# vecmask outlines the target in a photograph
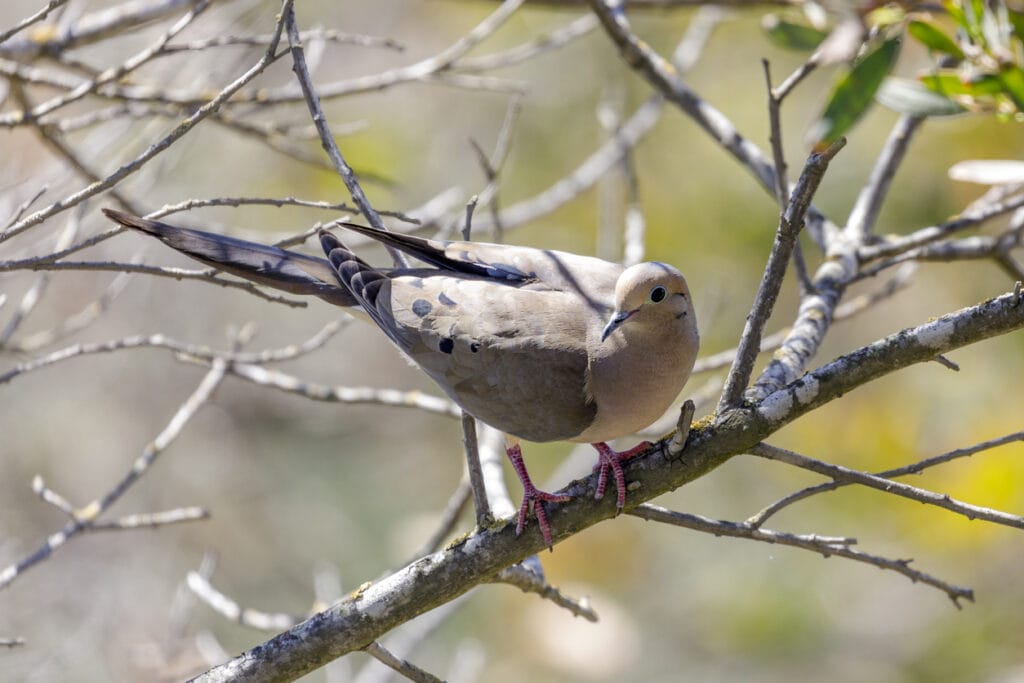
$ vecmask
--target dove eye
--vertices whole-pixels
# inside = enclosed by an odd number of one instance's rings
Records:
[[[654,303],[658,303],[662,301],[666,298],[667,294],[667,290],[664,286],[658,285],[651,290],[649,297],[650,301]]]

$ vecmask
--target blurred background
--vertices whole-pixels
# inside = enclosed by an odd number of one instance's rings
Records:
[[[504,585],[478,587],[407,657],[437,675],[477,681],[795,681],[1024,681],[1024,535],[875,492],[849,487],[787,509],[768,526],[790,532],[856,536],[864,551],[915,561],[917,568],[976,591],[976,602],[958,611],[943,593],[874,568],[783,547],[713,537],[622,517],[573,537],[542,558],[549,581],[575,596],[588,596],[601,621],[594,625]],[[431,533],[464,467],[458,421],[405,409],[316,403],[229,377],[154,467],[111,512],[123,514],[202,504],[212,519],[153,531],[93,534],[77,539],[0,592],[0,637],[25,637],[27,645],[0,652],[0,680],[176,680],[205,668],[193,637],[204,632],[233,654],[267,639],[198,605],[181,625],[182,578],[212,552],[218,558],[213,584],[249,608],[301,614],[312,607],[314,575],[334,567],[346,592],[404,563]],[[206,371],[162,350],[140,349],[75,358],[0,385],[0,567],[28,555],[66,520],[30,490],[34,475],[78,505],[109,489],[168,421]],[[647,233],[646,259],[670,261],[686,274],[696,299],[705,355],[735,346],[775,231],[778,207],[744,170],[680,113],[669,106],[632,156]],[[1018,333],[953,352],[958,374],[929,362],[886,377],[784,428],[771,443],[849,467],[875,472],[1022,429],[1024,337]],[[323,102],[339,144],[377,209],[409,211],[452,187],[450,217],[488,184],[469,140],[493,150],[513,95],[439,82],[410,82]],[[559,49],[485,75],[524,89],[497,192],[502,207],[533,197],[570,172],[609,138],[597,112],[632,113],[651,93],[598,28]],[[228,348],[228,332],[252,320],[258,328],[253,350],[306,340],[339,312],[318,299],[297,310],[208,284],[136,275],[98,321],[61,345],[161,332],[184,342]],[[190,198],[259,196],[346,202],[349,194],[334,172],[303,164],[225,126],[207,121],[119,187],[149,211]],[[397,67],[440,53],[493,11],[498,3],[472,0],[302,1],[298,24],[394,39],[404,50],[318,42],[307,46],[318,86]],[[879,220],[878,233],[904,233],[954,216],[986,188],[948,180],[948,166],[961,159],[1020,158],[1024,133],[1018,124],[970,115],[928,121],[915,139]],[[756,144],[769,148],[762,57],[779,82],[805,57],[778,47],[763,35],[763,8],[728,11],[686,79]],[[988,262],[922,265],[907,289],[854,319],[834,325],[816,363],[1013,287],[1008,276]],[[620,258],[624,179],[614,172],[567,204],[504,234],[508,242]],[[669,508],[737,521],[818,478],[780,464],[740,455],[706,477],[657,501]],[[280,369],[317,383],[439,391],[367,326],[352,324],[317,353],[280,365]],[[1024,514],[1024,446],[1018,443],[944,466],[910,481],[979,505]],[[0,127],[0,204],[4,218],[46,185],[41,207],[85,185],[30,129]],[[898,115],[877,106],[848,137],[815,202],[841,225]],[[134,81],[212,95],[256,62],[263,47],[238,46],[153,60],[133,75]],[[202,208],[167,221],[271,241],[338,216],[304,207]],[[184,118],[179,114],[86,128],[66,138],[103,176],[138,154]],[[60,271],[20,335],[47,329],[94,301],[115,273]],[[783,105],[783,135],[794,178],[809,150],[804,140],[836,77],[832,66],[813,74]],[[217,1],[176,41],[270,32],[279,3]],[[525,6],[471,55],[494,53],[563,27],[585,11]],[[183,256],[134,234],[123,234],[79,256],[193,268]],[[152,42],[182,11],[141,30],[73,53],[95,67],[114,66]],[[693,19],[694,10],[631,12],[635,30],[668,56]],[[558,442],[523,447],[534,479],[554,488],[590,470],[587,458],[573,472],[559,468],[574,446]],[[50,249],[68,213],[17,240],[6,259]],[[16,271],[0,278],[3,322],[39,275]],[[341,680],[377,663],[357,653],[307,680]],[[40,7],[36,0],[13,0],[0,5],[0,27],[11,26]],[[85,234],[108,228],[98,209],[114,203],[102,194],[87,204],[81,218]],[[286,56],[252,84],[272,90],[293,83]],[[769,330],[793,320],[798,292],[789,278]],[[911,76],[928,61],[923,49],[907,46],[896,71]],[[304,103],[274,109],[274,120],[308,125]],[[64,12],[82,16],[114,3],[72,1]],[[0,372],[31,356],[4,352]],[[881,278],[856,286],[851,295],[880,288]],[[386,264],[386,254],[367,248],[366,259]],[[704,386],[703,376],[692,378],[687,394]],[[805,243],[812,268],[821,255]],[[2,110],[18,108],[9,92]],[[312,138],[304,152],[322,153]]]

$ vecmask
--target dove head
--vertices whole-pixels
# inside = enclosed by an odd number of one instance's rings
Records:
[[[682,335],[695,329],[696,322],[691,297],[685,278],[675,267],[659,262],[647,262],[630,266],[620,275],[615,288],[615,310],[602,333],[602,342],[619,328],[625,326],[636,329],[643,328],[657,333]]]

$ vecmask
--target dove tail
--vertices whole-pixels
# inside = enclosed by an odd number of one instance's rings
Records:
[[[320,230],[319,235],[321,245],[334,271],[335,277],[342,286],[347,289],[362,308],[387,335],[394,337],[393,327],[379,309],[378,304],[381,291],[390,282],[387,274],[363,261],[336,237],[325,230]]]
[[[339,286],[334,280],[333,269],[327,261],[279,248],[208,232],[180,227],[110,209],[103,209],[104,214],[112,220],[124,226],[157,238],[174,249],[196,260],[250,281],[294,294],[317,296],[336,305],[349,307],[357,304],[347,287]]]

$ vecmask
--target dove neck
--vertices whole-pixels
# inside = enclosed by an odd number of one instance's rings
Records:
[[[573,441],[608,441],[643,429],[659,418],[679,395],[692,369],[697,349],[696,329],[691,325],[679,334],[648,334],[643,325],[632,328],[627,324],[599,345],[590,363],[589,389],[597,404],[597,412],[594,422]],[[639,393],[635,387],[644,387]]]

